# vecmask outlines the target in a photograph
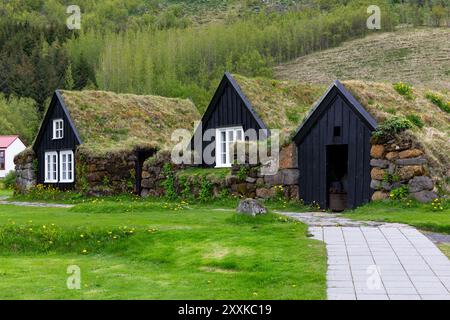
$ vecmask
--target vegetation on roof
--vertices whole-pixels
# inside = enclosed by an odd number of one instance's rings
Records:
[[[142,96],[127,94],[119,94],[101,91],[61,91],[65,103],[83,142],[83,149],[95,154],[142,148],[156,148],[160,150],[169,148],[171,144],[171,135],[175,129],[187,129],[192,132],[195,121],[199,120],[200,116],[194,104],[188,100],[161,97],[157,96]]]
[[[393,117],[408,119],[413,124],[407,132],[416,143],[425,149],[430,162],[437,175],[445,176],[450,160],[450,114],[444,111],[436,101],[430,98],[430,92],[439,97],[441,104],[447,105],[450,101],[450,91],[446,90],[438,91],[432,91],[423,87],[409,87],[409,95],[405,96],[397,91],[398,87],[390,83],[379,83],[355,80],[341,82],[374,118],[380,124]],[[237,75],[233,75],[243,92],[247,97],[256,112],[269,129],[273,128],[280,129],[281,145],[286,143],[317,102],[326,91],[326,86],[300,83],[288,80],[283,81],[261,78],[250,79]]]
[[[402,117],[406,119],[414,118],[416,123],[420,121],[420,125],[414,125],[407,131],[415,142],[425,149],[428,158],[433,169],[438,170],[434,173],[441,176],[446,175],[449,169],[450,157],[450,114],[446,112],[427,98],[429,91],[427,88],[419,87],[411,87],[411,94],[412,98],[407,97],[397,92],[392,84],[384,83],[376,83],[352,80],[343,82],[344,85],[376,120],[381,124],[394,117]],[[438,93],[442,100],[450,103],[450,92],[445,90]]]
[[[318,100],[324,93],[326,87],[301,83],[290,81],[281,81],[264,78],[248,78],[238,75],[233,76],[243,92],[250,102],[252,107],[269,129],[279,129],[282,143],[288,141],[289,137],[298,127],[316,100]]]

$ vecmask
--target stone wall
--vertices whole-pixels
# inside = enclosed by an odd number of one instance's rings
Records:
[[[206,177],[211,184],[213,196],[218,196],[221,192],[225,190],[232,195],[250,198],[272,198],[280,192],[278,187],[283,186],[284,197],[291,199],[299,199],[298,181],[299,173],[297,162],[297,151],[295,145],[291,144],[280,151],[280,169],[276,175],[261,175],[259,166],[251,165],[235,165],[231,168],[230,173],[225,179],[218,179],[214,177]],[[162,184],[166,179],[163,170],[165,164],[170,163],[170,154],[166,153],[159,153],[144,164],[142,175],[142,196],[161,196],[166,194]],[[188,177],[192,186],[191,193],[196,196],[200,192],[199,188],[202,177]],[[172,169],[175,174],[175,187],[180,194],[182,187],[175,173],[189,167],[187,166],[172,165]]]
[[[36,157],[34,152],[30,147],[16,156],[14,160],[15,166],[16,175],[16,179],[15,192],[22,194],[28,192],[32,188],[36,186]]]
[[[382,144],[373,144],[371,150],[371,179],[372,177],[371,187],[376,191],[371,199],[376,200],[388,199],[391,191],[405,185],[408,189],[411,197],[421,202],[430,202],[438,196],[434,191],[435,185],[434,181],[430,177],[428,163],[424,151],[409,138],[399,137]]]
[[[104,195],[110,195],[126,193],[130,193],[135,191],[136,165],[137,158],[135,152],[130,152],[110,153],[102,156],[90,155],[77,151],[76,154],[76,189],[79,191],[89,195],[99,196]]]

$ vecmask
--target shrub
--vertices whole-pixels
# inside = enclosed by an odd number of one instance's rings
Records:
[[[406,199],[409,194],[409,191],[407,186],[402,186],[398,188],[392,190],[390,194],[390,199],[393,200],[402,200]]]
[[[212,190],[213,186],[211,182],[205,177],[202,177],[200,188],[199,196],[199,200],[202,202],[205,202],[211,199],[212,197]]]
[[[393,85],[394,89],[400,94],[406,98],[406,99],[411,100],[414,98],[413,94],[413,90],[411,85],[403,83],[404,82],[398,82]]]
[[[191,189],[191,185],[187,178],[188,177],[182,176],[180,177],[179,178],[179,185],[181,189],[181,197],[184,199],[188,199],[192,197]]]
[[[13,189],[15,185],[16,179],[16,172],[14,171],[10,171],[5,177],[2,181],[6,189]]]
[[[424,127],[424,123],[421,118],[421,117],[415,114],[410,114],[405,117],[409,120],[409,121],[417,127],[419,128],[423,128]]]
[[[406,118],[395,116],[393,117],[389,118],[382,123],[373,134],[374,137],[379,140],[391,139],[397,134],[411,128],[413,124]]]
[[[168,163],[164,165],[163,170],[163,175],[165,176],[165,180],[162,182],[162,186],[164,189],[166,197],[173,200],[177,198],[177,195],[175,187],[175,175],[173,171],[172,164]]]
[[[450,101],[448,102],[444,102],[444,98],[435,93],[431,92],[427,92],[425,96],[428,100],[437,106],[443,111],[447,113],[450,113]]]
[[[248,172],[248,168],[244,167],[246,166],[241,166],[239,170],[236,175],[239,180],[239,181],[243,181],[246,180]]]

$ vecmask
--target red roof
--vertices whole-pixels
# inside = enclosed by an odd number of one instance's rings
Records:
[[[0,148],[7,148],[19,137],[16,135],[12,136],[0,136]]]

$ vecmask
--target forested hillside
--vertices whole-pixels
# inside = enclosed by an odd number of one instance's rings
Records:
[[[218,81],[225,70],[249,76],[273,76],[273,66],[314,52],[336,46],[347,40],[363,37],[373,32],[366,28],[367,8],[374,1],[284,0],[277,1],[247,0],[103,0],[99,1],[85,0],[75,1],[81,8],[81,30],[68,30],[66,25],[68,1],[63,0],[13,0],[0,2],[0,109],[6,113],[19,109],[34,114],[36,119],[40,119],[54,89],[95,89],[142,94],[154,94],[192,99],[203,112]],[[377,0],[382,12],[382,31],[393,31],[399,23],[414,26],[443,26],[449,23],[449,0],[421,1]],[[0,123],[0,134],[20,133],[29,144],[38,125],[25,126],[27,131],[17,123],[27,123],[31,119],[11,120],[4,118]]]

